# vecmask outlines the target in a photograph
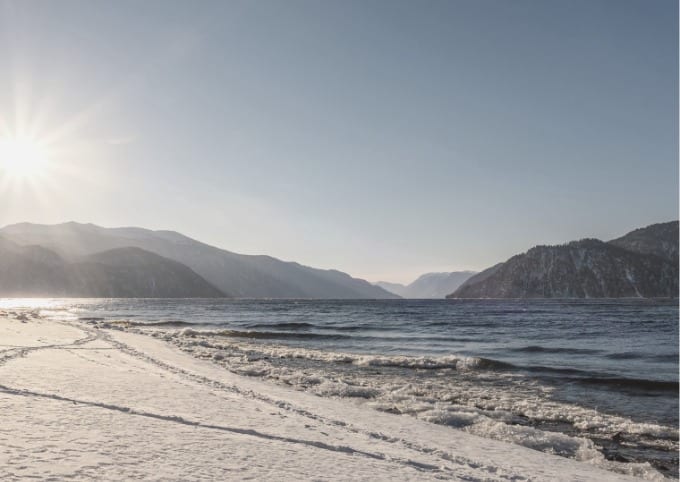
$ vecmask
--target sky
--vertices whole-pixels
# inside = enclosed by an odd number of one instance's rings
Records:
[[[321,268],[336,268],[365,279],[407,282],[428,271],[481,270],[537,244],[555,244],[585,237],[612,239],[640,226],[678,219],[678,3],[670,0],[592,0],[266,1],[12,1],[0,0],[0,139],[17,139],[40,150],[42,163],[22,174],[0,168],[0,226],[17,222],[55,223],[72,221],[173,230],[234,252],[270,255]]]

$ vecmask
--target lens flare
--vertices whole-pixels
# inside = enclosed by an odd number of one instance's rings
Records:
[[[0,138],[0,175],[6,175],[15,178],[24,179],[33,177],[42,174],[48,163],[48,158],[46,150],[42,147],[40,143],[29,139],[4,139]]]

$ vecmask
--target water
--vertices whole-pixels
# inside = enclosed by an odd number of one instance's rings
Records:
[[[649,463],[664,475],[677,477],[678,377],[678,301],[629,300],[433,300],[341,301],[167,300],[54,300],[43,312],[53,316],[74,316],[95,323],[99,320],[128,320],[133,329],[151,330],[197,356],[210,357],[237,373],[269,379],[323,396],[355,397],[375,409],[408,415],[583,460],[602,457],[605,464]]]

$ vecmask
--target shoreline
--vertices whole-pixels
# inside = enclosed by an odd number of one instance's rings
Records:
[[[592,464],[617,473],[631,473],[653,480],[660,474],[674,478],[674,470],[658,469],[656,462],[667,463],[677,451],[677,429],[672,426],[631,419],[625,416],[557,400],[543,383],[497,369],[492,360],[452,355],[439,357],[391,356],[327,351],[233,338],[229,330],[204,331],[181,326],[171,329],[124,322],[113,326],[166,341],[194,357],[216,363],[230,372],[327,398],[331,397],[376,411],[406,416],[473,434]],[[657,450],[637,460],[625,458],[639,448],[649,449]]]
[[[375,411],[341,399],[326,398],[229,372],[215,363],[188,355],[169,343],[150,336],[92,326],[78,322],[55,321],[33,316],[30,311],[15,310],[18,315],[0,317],[0,403],[7,422],[0,432],[0,445],[7,447],[0,457],[2,480],[13,480],[29,476],[113,480],[135,477],[170,480],[207,478],[226,479],[259,478],[339,479],[500,480],[636,480],[577,461],[486,438],[409,417]]]

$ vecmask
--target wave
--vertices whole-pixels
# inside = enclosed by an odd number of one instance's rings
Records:
[[[557,378],[562,382],[571,382],[592,385],[596,385],[608,388],[614,388],[634,390],[647,390],[661,392],[677,392],[680,387],[679,381],[665,380],[642,379],[612,376],[596,372],[592,372],[571,368],[562,368],[542,366],[515,366],[517,369],[536,373],[541,379],[540,374],[549,374],[551,378]]]
[[[496,360],[479,357],[462,357],[455,355],[436,357],[389,356],[371,355],[357,356],[352,362],[356,365],[360,366],[381,367],[407,368],[414,369],[442,369],[451,368],[456,369],[501,370],[512,368],[511,364],[506,363]]]
[[[130,321],[124,322],[129,326],[152,327],[180,327],[199,326],[195,323],[178,320],[163,320],[165,321],[145,322]]]
[[[678,391],[678,381],[665,381],[608,376],[601,373],[576,369],[535,365],[518,365],[492,358],[475,356],[467,356],[455,354],[442,356],[379,355],[347,353],[280,346],[269,346],[271,353],[283,358],[294,357],[332,363],[353,364],[358,366],[432,370],[445,369],[489,371],[507,371],[530,372],[541,378],[557,379],[561,382],[570,382],[594,385],[610,388],[619,388],[660,391]],[[322,339],[327,340],[352,339],[353,337],[340,334],[330,334],[287,332],[221,330],[217,331],[197,331],[190,329],[184,329],[182,335],[189,336],[223,337],[251,339]]]
[[[645,358],[644,354],[633,352],[622,352],[618,353],[614,353],[606,355],[605,358],[616,360],[621,360],[638,359]]]
[[[355,353],[346,353],[298,347],[270,346],[273,355],[285,358],[291,357],[307,359],[330,363],[354,364],[355,366],[434,370],[443,369],[530,373],[533,376],[554,383],[574,383],[592,385],[612,390],[647,391],[657,393],[666,393],[678,390],[678,381],[629,378],[605,373],[574,368],[539,365],[520,365],[493,358],[455,354],[439,356],[379,355]],[[179,333],[183,336],[222,337],[249,340],[316,340],[323,341],[369,339],[371,337],[359,337],[337,333],[324,333],[301,331],[282,331],[286,328],[295,329],[301,328],[306,329],[315,328],[313,324],[302,322],[285,322],[276,324],[258,324],[253,326],[271,327],[276,330],[234,330],[230,329],[198,331],[187,327]],[[548,347],[537,345],[530,345],[509,350],[527,353],[559,353],[590,354],[599,351],[591,349]],[[165,321],[146,324],[153,326],[187,326],[192,324],[184,322]],[[423,337],[422,340],[431,340],[437,337]]]
[[[512,364],[484,357],[468,357],[460,355],[433,356],[379,355],[340,352],[279,345],[268,345],[240,347],[251,351],[256,349],[258,353],[283,359],[287,358],[306,359],[326,363],[351,364],[362,367],[384,367],[410,369],[425,369],[430,370],[445,369],[468,370],[506,370],[515,368]],[[264,338],[301,339],[310,338],[340,339],[351,338],[343,335],[327,335],[312,333],[267,332],[226,330],[216,331],[198,331],[190,328],[186,328],[177,334],[180,338],[211,337],[209,338],[221,337],[253,339]],[[203,341],[199,345],[209,348],[214,346],[210,343]]]
[[[678,354],[669,354],[665,355],[657,355],[650,357],[651,360],[665,362],[672,362],[677,363],[679,359],[679,358]]]
[[[652,380],[648,379],[638,379],[619,377],[586,377],[576,379],[579,383],[588,384],[592,384],[610,387],[614,387],[639,390],[647,390],[661,392],[677,392],[680,387],[679,381]]]
[[[260,323],[249,325],[246,327],[256,329],[264,328],[287,329],[300,329],[317,328],[317,326],[313,324],[304,322],[282,322],[278,323]]]
[[[516,366],[510,363],[504,362],[498,360],[482,357],[471,357],[466,360],[469,360],[467,364],[470,367],[477,369],[500,370],[509,370],[517,368]]]
[[[600,353],[602,350],[590,349],[569,348],[561,347],[548,347],[537,345],[524,346],[526,347],[514,348],[508,349],[508,351],[527,353],[553,353],[576,354],[593,354]]]
[[[324,329],[332,329],[338,331],[357,332],[367,330],[372,328],[360,325],[347,325],[337,326],[329,325],[327,326],[323,326],[319,328]]]
[[[239,338],[260,339],[316,339],[333,340],[348,339],[352,338],[351,336],[336,334],[327,334],[291,332],[263,331],[250,331],[228,330],[219,330],[202,333],[200,334],[207,336],[218,336]]]
[[[620,353],[615,353],[604,356],[609,359],[618,360],[628,360],[639,359],[652,361],[665,362],[678,362],[678,354],[651,355],[637,352],[622,352]]]
[[[206,336],[217,336],[254,339],[289,340],[348,340],[370,342],[378,340],[395,342],[396,341],[445,342],[455,341],[460,342],[475,341],[467,338],[443,337],[409,337],[405,336],[385,337],[354,335],[332,332],[340,330],[330,327],[321,327],[321,331],[331,331],[327,333],[310,332],[305,330],[320,328],[311,324],[303,323],[261,324],[249,326],[248,328],[262,327],[273,330],[253,330],[213,329],[220,326],[213,323],[201,325],[182,322],[135,323],[129,321],[128,326],[149,326],[156,327],[160,326],[175,327],[195,327],[199,326],[212,328],[208,330],[194,332]],[[288,329],[290,331],[276,331],[277,329],[284,330]]]

